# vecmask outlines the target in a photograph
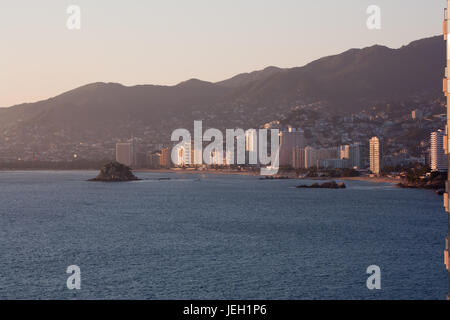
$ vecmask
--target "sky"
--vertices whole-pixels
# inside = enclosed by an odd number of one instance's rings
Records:
[[[193,78],[214,82],[226,79],[240,73],[263,69],[268,66],[289,67],[301,66],[321,57],[340,53],[351,48],[361,48],[377,44],[398,48],[412,41],[442,33],[443,10],[446,4],[444,0],[198,0],[0,0],[0,107],[8,107],[16,104],[39,101],[92,82],[117,82],[126,85],[150,84],[171,85]],[[366,23],[369,16],[366,11],[371,4],[381,8],[381,30],[368,30]],[[66,9],[71,5],[77,5],[81,11],[81,29],[69,30],[66,24],[69,16]]]

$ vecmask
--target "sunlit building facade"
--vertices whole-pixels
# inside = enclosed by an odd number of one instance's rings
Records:
[[[445,10],[443,27],[444,39],[446,42],[447,49],[446,52],[447,59],[446,57],[445,77],[443,81],[443,90],[447,100],[446,107],[447,105],[447,118],[446,133],[443,141],[445,154],[448,154],[448,129],[450,126],[450,92],[448,84],[448,68],[450,65],[450,42],[448,38],[449,34],[450,26],[448,14],[448,9],[450,6],[450,0],[447,0],[447,7]],[[450,225],[449,204],[450,180],[447,179],[446,188],[446,192],[444,195],[444,206],[446,210],[449,219],[448,224],[448,234],[445,241],[444,262],[447,270],[450,271],[450,256]],[[447,296],[447,300],[450,300],[450,272],[449,274],[448,280],[449,284],[449,293]],[[447,156],[447,161],[449,161],[448,158]]]
[[[379,175],[381,172],[382,166],[381,159],[381,146],[380,139],[377,137],[372,137],[370,140],[369,146],[370,152],[370,170],[372,174]]]

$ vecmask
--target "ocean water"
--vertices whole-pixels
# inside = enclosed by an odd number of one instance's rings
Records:
[[[143,181],[114,184],[87,182],[96,172],[41,172],[0,172],[0,298],[7,299],[444,299],[448,289],[447,273],[443,264],[444,237],[447,231],[447,218],[442,207],[442,198],[429,191],[398,189],[389,184],[349,181],[345,190],[296,189],[292,187],[306,181],[284,180],[262,181],[257,176],[139,173]],[[366,268],[377,264],[381,269],[381,290],[368,290]],[[81,269],[81,290],[67,290],[68,265],[78,265]],[[158,181],[163,176],[172,180]]]

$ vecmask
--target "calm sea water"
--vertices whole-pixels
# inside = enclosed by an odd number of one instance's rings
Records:
[[[300,182],[293,180],[260,181],[257,177],[190,174],[166,174],[144,173],[138,174],[144,181],[116,184],[86,182],[96,172],[0,172],[0,298],[13,299],[329,299],[444,299],[448,282],[443,261],[444,238],[447,230],[447,219],[442,207],[442,198],[429,191],[398,189],[388,184],[376,184],[365,182],[346,182],[348,188],[344,190],[293,189]],[[366,288],[367,267],[374,264],[381,267],[382,291],[371,291]],[[68,265],[77,265],[81,267],[82,290],[69,291],[66,286]],[[169,181],[157,181],[162,177],[171,177]]]

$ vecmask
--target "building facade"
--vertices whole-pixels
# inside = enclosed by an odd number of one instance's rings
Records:
[[[339,147],[339,159],[350,159],[350,146],[348,145],[344,145]]]
[[[370,152],[370,170],[373,174],[378,175],[381,173],[382,166],[381,159],[381,146],[380,139],[377,137],[372,137],[370,140],[369,146]]]
[[[293,149],[293,164],[292,164],[294,169],[301,169],[306,168],[306,155],[305,148],[300,148],[298,147]]]
[[[350,164],[351,168],[358,170],[364,169],[365,168],[364,163],[364,145],[361,143],[355,143],[349,146],[349,156]]]
[[[431,147],[430,150],[431,167],[432,171],[444,172],[448,171],[447,155],[445,154],[444,145],[444,140],[445,134],[444,130],[440,130],[431,133],[430,142]]]
[[[443,80],[443,90],[446,97],[447,117],[446,133],[444,137],[444,145],[445,153],[448,154],[448,129],[450,126],[450,92],[448,84],[448,69],[450,66],[450,49],[449,51],[450,42],[448,38],[449,36],[450,26],[448,14],[448,9],[450,6],[450,0],[447,0],[447,7],[445,10],[443,27],[444,39],[446,42],[446,57],[445,77]],[[446,193],[444,195],[444,206],[446,210],[448,217],[448,224],[449,230],[445,243],[444,260],[447,270],[450,271],[450,230],[450,216],[449,203],[450,181],[447,177],[446,189]],[[449,293],[447,296],[447,300],[450,300],[450,272],[449,274],[448,280],[449,284]]]
[[[280,133],[280,143],[279,162],[280,166],[284,166],[293,167],[293,150],[296,148],[305,148],[306,144],[305,142],[304,133],[302,130],[289,127],[288,129]]]
[[[344,158],[342,159],[322,159],[318,161],[318,166],[319,168],[338,169],[342,169],[349,168],[350,164],[350,160]]]
[[[126,143],[117,143],[116,146],[116,161],[127,166],[131,167],[134,163],[134,155],[133,144],[128,142]]]
[[[170,168],[171,166],[171,153],[169,148],[167,147],[165,147],[161,149],[160,162],[160,167],[165,168]]]
[[[160,166],[161,160],[160,162],[161,157],[161,153],[159,152],[153,152],[149,151],[148,153],[147,151],[147,168],[156,169],[160,168]]]

